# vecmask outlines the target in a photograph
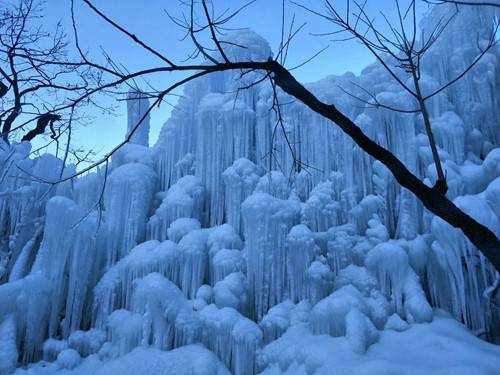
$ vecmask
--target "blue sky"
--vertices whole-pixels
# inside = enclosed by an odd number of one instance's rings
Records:
[[[301,68],[294,71],[294,75],[302,82],[311,82],[331,74],[340,74],[350,71],[357,74],[374,59],[364,47],[355,42],[332,42],[330,37],[319,37],[310,34],[332,31],[332,26],[315,16],[291,3],[286,0],[286,19],[289,23],[294,13],[296,25],[307,23],[289,50],[288,66],[294,66],[308,58],[327,45],[330,47],[318,57]],[[94,0],[93,3],[106,14],[175,61],[182,61],[192,49],[192,43],[179,41],[184,33],[168,19],[165,10],[174,15],[180,15],[181,9],[178,0]],[[82,46],[96,58],[100,58],[101,48],[116,60],[131,70],[160,65],[161,61],[136,45],[111,27],[96,15],[80,0],[75,0],[77,25]],[[104,115],[97,110],[91,111],[93,118],[92,124],[85,128],[77,131],[75,141],[82,146],[95,148],[99,153],[105,152],[123,139],[126,129],[126,103],[117,101],[118,108],[114,116]],[[251,6],[245,9],[229,26],[251,28],[268,40],[274,52],[279,45],[281,33],[281,0],[257,0]],[[48,0],[46,6],[47,12],[46,25],[62,20],[70,35],[70,0]],[[168,117],[171,109],[167,104],[152,113],[150,142],[154,143],[161,127]],[[381,20],[380,10],[390,16],[394,7],[393,0],[368,0],[367,11]],[[222,11],[227,8],[236,9],[247,2],[239,0],[214,0],[215,8]],[[173,75],[164,75],[154,78],[154,83],[161,87],[173,82],[179,76]],[[323,0],[298,0],[299,3],[311,8],[322,10]],[[333,4],[338,4],[340,10],[344,9],[345,1],[333,0]]]

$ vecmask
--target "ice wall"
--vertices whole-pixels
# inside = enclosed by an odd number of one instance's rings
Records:
[[[484,339],[499,340],[500,278],[494,269],[462,234],[426,211],[410,193],[398,185],[385,167],[365,154],[335,125],[278,91],[278,99],[283,102],[284,129],[276,128],[272,92],[267,81],[240,92],[238,88],[261,78],[260,72],[222,72],[189,83],[153,147],[148,147],[149,115],[144,120],[125,147],[114,155],[104,176],[104,168],[57,187],[44,183],[72,170],[51,154],[30,159],[29,143],[0,146],[0,374],[44,358],[51,370],[88,368],[150,353],[154,358],[167,349],[174,359],[181,346],[218,358],[217,369],[226,368],[236,374],[252,374],[266,370],[315,372],[316,365],[308,350],[320,342],[341,343],[342,350],[360,360],[373,355],[369,349],[391,336],[437,324],[435,307],[444,309]],[[463,79],[429,102],[432,123],[450,188],[448,196],[472,216],[500,235],[499,59],[500,49],[496,45]],[[348,73],[306,85],[323,101],[334,104],[355,121],[372,139],[392,151],[421,179],[431,184],[436,177],[420,116],[361,104],[346,92],[371,100],[358,86],[371,90],[383,104],[410,109],[414,104],[379,64],[371,64],[358,76]],[[462,8],[423,62],[422,84],[429,93],[480,53],[472,34],[484,45],[490,9]],[[267,42],[251,31],[241,29],[225,38],[227,55],[234,60],[265,60],[272,54]],[[131,91],[128,103],[128,134],[148,109],[148,100]],[[454,9],[443,6],[430,13],[421,24],[427,29]],[[305,351],[287,352],[304,339]]]

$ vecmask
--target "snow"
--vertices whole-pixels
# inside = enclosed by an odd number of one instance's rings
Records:
[[[331,374],[333,369],[340,374],[358,375],[383,373],[416,375],[433,374],[446,374],[450,373],[464,375],[496,374],[499,364],[499,351],[498,347],[478,339],[457,322],[449,317],[436,317],[432,322],[413,326],[403,332],[388,330],[380,332],[379,341],[372,345],[364,355],[353,351],[350,343],[343,337],[331,337],[324,335],[313,336],[304,326],[294,327],[279,339],[265,347],[259,356],[259,364],[263,370],[262,374],[307,374],[312,372],[316,374]]]

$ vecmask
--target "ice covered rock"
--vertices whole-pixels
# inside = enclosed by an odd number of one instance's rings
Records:
[[[62,351],[61,351],[57,357],[57,364],[62,368],[69,370],[71,370],[78,366],[81,360],[81,358],[79,354],[76,350],[72,349],[66,349]]]
[[[167,239],[168,229],[173,222],[180,218],[193,218],[198,220],[202,220],[202,213],[205,196],[205,190],[199,179],[191,175],[187,175],[178,180],[167,192],[165,197],[162,202],[148,222],[148,237],[163,240]]]
[[[172,241],[177,243],[187,234],[192,230],[196,230],[201,228],[200,222],[194,218],[179,218],[171,223],[167,230],[167,235],[168,239]]]

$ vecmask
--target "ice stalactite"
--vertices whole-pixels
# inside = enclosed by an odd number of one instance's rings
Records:
[[[212,282],[214,285],[218,282],[224,279],[225,277],[234,272],[246,272],[246,263],[241,250],[229,249],[222,249],[218,251],[211,261],[211,270],[212,268],[211,278],[213,278]]]
[[[71,331],[79,328],[84,314],[84,306],[88,306],[87,301],[89,292],[92,287],[99,269],[98,257],[95,238],[96,227],[96,219],[92,216],[87,216],[85,211],[70,199],[58,196],[51,199],[47,204],[44,235],[32,272],[41,272],[49,281],[51,285],[50,316],[48,331],[50,337],[56,336],[61,328],[64,337],[68,336]],[[65,311],[65,319],[61,322],[60,317],[63,310]]]
[[[42,351],[42,344],[46,337],[47,328],[49,320],[49,304],[51,297],[51,284],[42,274],[38,272],[11,283],[0,285],[0,300],[3,302],[0,305],[0,322],[13,313],[17,327],[17,338],[21,344],[19,348],[19,362],[25,364],[39,359]]]
[[[7,316],[2,320],[0,320],[0,341],[3,343],[0,347],[0,375],[8,375],[13,373],[17,366],[18,355],[17,344],[17,334],[15,316],[12,314]]]
[[[243,222],[241,216],[241,203],[253,192],[261,174],[258,167],[248,159],[243,158],[239,158],[229,167],[223,172],[224,187],[225,185],[224,193],[226,216],[228,224],[232,225],[237,232],[241,234],[243,233]]]
[[[265,193],[270,195],[279,199],[285,200],[289,198],[291,190],[291,184],[289,179],[280,171],[275,171],[273,170],[263,176],[259,179],[255,188],[255,193]]]
[[[305,284],[306,276],[306,271],[318,252],[314,239],[313,234],[309,228],[302,224],[292,227],[286,238],[286,265],[288,297],[294,302],[298,302],[306,297],[306,288]]]
[[[214,228],[207,240],[207,245],[209,249],[208,256],[209,254],[209,280],[212,286],[213,285],[228,275],[223,273],[230,268],[236,271],[242,267],[238,264],[231,264],[232,261],[238,262],[236,254],[229,255],[228,263],[223,264],[226,261],[220,256],[217,257],[220,266],[222,265],[222,269],[215,270],[215,263],[214,261],[218,254],[220,252],[224,250],[235,250],[239,252],[243,247],[243,243],[239,235],[231,225],[227,224],[222,225]]]
[[[222,173],[232,164],[234,160],[242,157],[249,158],[253,139],[254,111],[247,104],[233,98],[227,98],[224,94],[213,93],[204,97],[198,110],[199,134],[196,151],[196,175],[201,179],[207,190],[208,198],[206,202],[207,222],[210,226],[222,224],[224,215],[224,189]]]
[[[167,235],[168,239],[176,243],[177,243],[187,234],[191,231],[201,229],[201,225],[198,219],[192,218],[179,218],[171,223],[167,230]]]
[[[256,350],[260,347],[262,339],[262,332],[259,326],[250,320],[244,317],[234,309],[228,307],[219,309],[214,305],[209,305],[203,309],[200,313],[204,328],[203,341],[207,348],[211,350],[231,369],[234,374],[244,375],[248,375],[256,373],[256,362],[255,358]]]
[[[275,340],[282,336],[291,326],[299,324],[309,324],[310,317],[311,303],[307,300],[303,300],[297,304],[292,303],[290,300],[286,300],[274,306],[273,306],[263,318],[259,324],[263,332],[263,342],[266,344]]]
[[[244,223],[247,254],[247,274],[249,286],[249,295],[255,310],[255,315],[260,318],[274,305],[280,302],[285,293],[286,281],[286,237],[290,228],[297,223],[300,210],[300,206],[296,201],[279,199],[264,193],[255,193],[245,200],[242,205],[242,212]]]
[[[221,280],[216,283],[213,289],[214,295],[214,301],[218,308],[230,307],[235,309],[243,314],[248,315],[248,308],[249,304],[247,292],[247,283],[245,275],[241,272],[233,272]]]
[[[156,186],[156,174],[151,168],[142,164],[132,163],[123,165],[115,169],[108,178],[104,195],[106,243],[106,256],[107,268],[126,255],[135,246],[144,240],[146,233],[146,224]]]
[[[125,257],[118,262],[104,274],[94,289],[94,299],[93,303],[94,317],[94,326],[100,329],[104,329],[106,325],[106,317],[116,309],[123,308],[130,308],[134,280],[139,279],[153,272],[157,272],[163,275],[173,282],[178,284],[180,281],[179,260],[180,254],[177,246],[174,242],[168,241],[161,243],[155,240],[153,241],[148,241],[137,246]]]
[[[150,345],[159,349],[166,350],[174,348],[176,336],[178,341],[182,333],[177,330],[182,326],[176,327],[177,319],[182,320],[182,313],[188,314],[190,309],[188,302],[178,287],[159,273],[151,273],[142,279],[138,280],[133,293],[132,302],[132,311],[142,315],[143,326],[142,331],[142,344],[146,346]],[[201,340],[201,323],[192,325],[191,329],[192,333],[184,332],[184,338],[182,344],[179,341],[176,346],[179,346],[197,342]]]
[[[494,269],[468,240],[459,232],[440,219],[434,217],[431,227],[435,240],[432,245],[427,266],[431,297],[433,304],[447,309],[458,319],[462,320],[471,328],[489,336],[498,335],[498,316],[488,305],[498,303],[499,296],[488,296],[486,290],[493,284],[498,276]],[[484,192],[474,196],[467,196],[456,198],[455,203],[479,221],[497,233],[500,233],[499,215],[500,178],[496,178]]]
[[[153,148],[148,148],[148,116],[105,168],[73,179],[56,188],[26,177],[27,173],[51,181],[75,171],[54,156],[31,157],[29,143],[0,145],[0,375],[18,365],[29,365],[19,373],[110,373],[227,374],[255,374],[352,372],[353,363],[360,372],[404,372],[406,368],[425,373],[453,368],[464,373],[497,365],[495,348],[477,339],[457,322],[435,307],[443,308],[487,340],[498,340],[500,321],[498,314],[500,278],[485,258],[459,232],[433,216],[408,191],[400,187],[386,167],[363,152],[341,129],[278,90],[284,122],[278,129],[272,89],[266,81],[242,91],[237,89],[263,77],[259,71],[228,71],[211,74],[187,84]],[[426,101],[449,188],[446,196],[496,233],[500,234],[500,157],[497,107],[499,46],[494,46],[462,79]],[[434,163],[420,114],[391,111],[376,104],[410,110],[417,104],[390,76],[380,63],[371,64],[358,75],[330,76],[305,86],[325,103],[335,105],[373,140],[393,152],[419,179],[431,185],[437,180]],[[490,10],[463,6],[457,14],[444,4],[425,15],[423,33],[453,14],[448,25],[422,61],[421,87],[429,94],[457,74],[479,54],[489,31]],[[222,45],[231,61],[266,61],[272,53],[267,42],[247,29],[224,35]],[[149,103],[137,93],[130,93],[128,135],[144,114]],[[407,72],[401,72],[401,80],[411,86]],[[385,62],[392,66],[399,62],[389,57]]]
[[[133,313],[124,309],[119,309],[114,311],[107,317],[108,337],[109,343],[106,351],[101,353],[101,355],[105,355],[110,358],[118,357],[127,353],[141,344],[143,329],[143,319],[141,314],[137,313]]]
[[[388,243],[381,243],[373,248],[368,254],[365,262],[366,266],[377,278],[379,282],[381,290],[391,302],[398,314],[411,322],[415,322],[419,323],[431,321],[433,314],[432,309],[427,301],[419,279],[415,272],[411,267],[409,261],[409,256],[403,248],[394,244]]]
[[[91,330],[85,331],[78,330],[73,332],[68,338],[68,347],[77,351],[82,357],[86,357],[93,354],[97,353],[106,341],[106,332],[93,328]]]
[[[199,287],[203,285],[208,273],[208,262],[209,264],[207,242],[211,229],[198,229],[190,232],[179,241],[179,259],[181,272],[180,277],[180,287],[184,294],[189,298],[194,298]]]
[[[315,334],[328,334],[332,336],[345,336],[352,346],[354,351],[362,353],[366,351],[367,347],[377,341],[378,337],[378,333],[370,318],[371,314],[370,306],[360,292],[354,287],[349,285],[339,289],[315,305],[311,312],[311,323],[312,329]]]
[[[305,273],[306,280],[305,281],[306,296],[310,300],[312,304],[316,304],[316,303],[330,294],[333,289],[334,278],[334,274],[328,265],[326,264],[326,260],[320,258],[319,260],[315,260],[308,268]]]
[[[57,180],[62,170],[62,161],[49,153],[29,160],[30,145],[24,143],[19,145],[5,146],[6,151],[5,161],[0,154],[0,161],[2,166],[0,174],[0,225],[2,229],[0,239],[0,280],[7,280],[12,269],[26,244],[34,237],[38,227],[42,224],[46,202],[56,194],[56,189],[43,182],[43,180]],[[26,173],[33,176],[26,180]],[[31,257],[29,267],[34,257]]]
[[[320,232],[325,231],[334,226],[341,224],[340,219],[340,211],[341,207],[332,186],[332,182],[328,181],[317,185],[311,191],[309,199],[305,202],[303,213],[307,222],[312,230],[316,232]]]
[[[205,190],[200,180],[196,177],[191,175],[187,175],[178,180],[167,192],[161,204],[156,210],[155,214],[148,220],[148,237],[161,240],[167,239],[168,235],[167,231],[170,225],[176,220],[182,218],[193,218],[202,221],[203,217],[203,208],[205,200]]]

